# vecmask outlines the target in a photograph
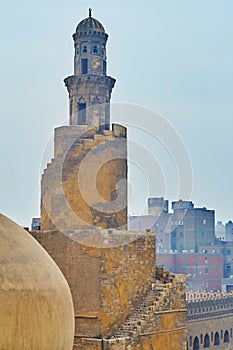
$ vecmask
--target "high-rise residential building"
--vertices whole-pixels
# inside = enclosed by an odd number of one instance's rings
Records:
[[[215,211],[206,209],[205,207],[201,208],[195,208],[193,203],[190,201],[184,201],[180,200],[172,203],[173,212],[171,220],[171,250],[180,252],[187,251],[198,252],[198,246],[200,245],[214,243],[215,241]]]

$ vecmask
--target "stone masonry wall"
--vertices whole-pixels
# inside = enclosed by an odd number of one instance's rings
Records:
[[[233,348],[233,294],[229,293],[211,292],[203,292],[198,291],[187,293],[187,326],[188,330],[187,339],[187,349],[200,349],[207,348],[218,350],[229,350]]]
[[[135,240],[115,248],[96,248],[81,244],[77,242],[65,235],[57,231],[46,231],[44,232],[32,232],[33,236],[37,239],[53,258],[60,268],[67,280],[73,296],[76,319],[76,336],[95,337],[106,337],[112,334],[115,329],[122,324],[132,310],[134,306],[142,297],[155,279],[155,235],[147,232],[140,237],[135,233]],[[130,236],[130,232],[126,231],[124,233],[120,230],[119,234],[122,240],[122,235]],[[101,232],[98,230],[93,230],[97,235]],[[117,229],[114,235],[117,236]]]
[[[71,127],[63,127],[55,129],[55,143],[54,158],[50,164],[48,164],[42,176],[41,187],[41,226],[43,230],[49,230],[57,228],[60,230],[65,230],[76,229],[82,227],[90,227],[111,228],[116,227],[127,228],[127,153],[126,129],[120,125],[113,124],[113,130],[104,130],[100,132],[94,128],[81,126]]]
[[[167,273],[163,273],[162,279],[160,270],[156,277],[156,283],[152,283],[151,289],[138,302],[129,316],[116,332],[107,338],[97,339],[88,339],[80,338],[76,339],[74,350],[90,350],[94,349],[107,350],[164,350],[168,348],[175,350],[186,350],[186,329],[185,325],[186,321],[185,298],[185,277],[180,275],[171,275]]]
[[[222,316],[209,319],[188,322],[187,325],[188,332],[187,333],[187,350],[194,350],[198,349],[200,350],[208,347],[211,350],[233,350],[233,339],[232,335],[233,323],[233,315],[225,315],[223,318]],[[205,346],[205,340],[209,338],[209,346]],[[220,340],[216,342],[217,338]],[[200,346],[198,348],[197,342]],[[226,338],[226,334],[228,335]]]

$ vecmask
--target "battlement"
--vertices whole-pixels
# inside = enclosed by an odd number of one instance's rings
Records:
[[[222,317],[225,315],[233,315],[233,293],[223,293],[215,292],[201,293],[195,292],[193,293],[187,293],[186,301],[187,309],[187,321],[190,322],[195,320],[208,319],[218,317]]]
[[[233,293],[222,293],[218,291],[215,292],[211,291],[207,292],[193,291],[194,292],[190,292],[186,293],[186,298],[187,302],[197,301],[212,300],[216,300],[231,297],[229,296],[233,296]]]

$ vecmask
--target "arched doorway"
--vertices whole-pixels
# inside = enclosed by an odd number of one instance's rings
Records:
[[[208,334],[206,334],[204,338],[204,348],[209,348],[210,346],[210,338]]]
[[[198,337],[195,337],[194,339],[193,346],[193,350],[199,350],[200,348],[199,344],[199,340]]]
[[[224,334],[224,343],[229,343],[229,333],[227,329]]]
[[[220,345],[220,337],[218,332],[216,332],[214,338],[214,345]]]

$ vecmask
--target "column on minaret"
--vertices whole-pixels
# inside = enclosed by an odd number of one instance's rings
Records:
[[[110,106],[111,93],[115,83],[115,79],[106,75],[107,66],[106,55],[106,44],[108,37],[101,23],[92,17],[91,10],[89,8],[89,17],[80,22],[73,36],[74,42],[74,75],[65,79],[65,83],[69,93],[70,105],[70,125],[89,125],[101,130],[110,128]]]

